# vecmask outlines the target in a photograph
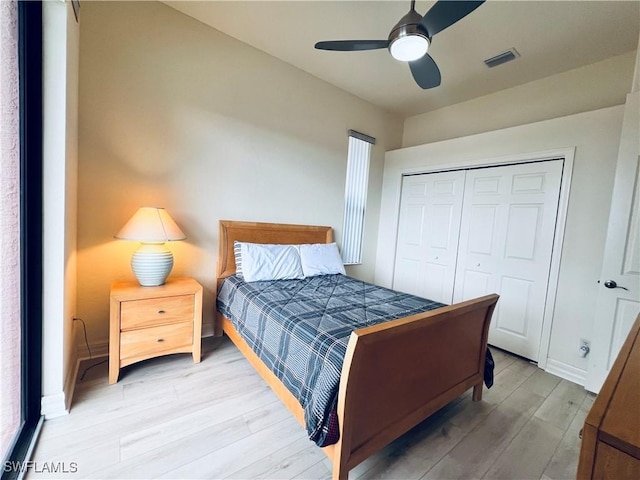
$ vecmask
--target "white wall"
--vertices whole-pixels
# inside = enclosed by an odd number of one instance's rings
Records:
[[[331,225],[341,240],[348,129],[355,129],[378,138],[373,150],[363,265],[351,269],[351,273],[367,280],[373,277],[384,152],[401,145],[402,120],[297,69],[156,2],[82,2],[80,61],[80,123],[78,213],[78,315],[88,323],[90,342],[106,351],[110,282],[134,278],[128,265],[136,243],[113,240],[113,236],[140,205],[164,206],[188,236],[187,241],[168,244],[175,257],[174,275],[194,276],[205,288],[204,327],[209,333],[212,322],[219,219]]]
[[[44,283],[43,306],[43,353],[42,414],[49,418],[67,413],[75,379],[76,355],[73,321],[76,309],[76,262],[77,156],[78,131],[77,122],[79,28],[70,3],[57,0],[43,2],[44,46],[43,64],[44,136],[44,188],[44,238],[43,267]]]
[[[578,343],[580,339],[590,339],[594,320],[593,315],[604,248],[622,118],[623,107],[617,106],[500,130],[391,151],[386,156],[384,171],[375,276],[376,283],[390,286],[392,281],[399,198],[402,173],[423,171],[438,166],[447,167],[463,165],[481,160],[570,147],[575,147],[575,156],[556,299],[548,356],[556,369],[563,369],[568,376],[584,376],[588,363],[578,355]]]
[[[403,136],[403,147],[412,146],[511,127],[612,106],[624,104],[627,93],[631,90],[632,77],[636,55],[634,51],[590,65],[575,69],[515,87],[423,114],[410,117],[405,120]]]

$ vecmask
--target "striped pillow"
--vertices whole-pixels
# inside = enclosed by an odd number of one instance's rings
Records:
[[[239,278],[244,279],[243,276],[242,271],[241,248],[241,242],[237,241],[234,241],[234,253],[236,269],[236,274]]]

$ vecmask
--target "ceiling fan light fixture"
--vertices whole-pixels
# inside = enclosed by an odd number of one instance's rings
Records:
[[[429,46],[429,41],[427,37],[418,33],[399,36],[390,43],[389,48],[391,54],[396,60],[408,62],[417,60],[422,57],[427,53]]]
[[[315,48],[321,50],[346,51],[373,50],[387,48],[394,59],[409,63],[409,68],[416,83],[423,89],[436,88],[441,82],[441,73],[434,59],[427,53],[433,36],[450,27],[468,15],[480,6],[486,0],[466,1],[437,0],[424,16],[415,11],[415,0],[411,0],[410,10],[401,18],[391,30],[387,40],[349,40],[325,41],[316,43]]]

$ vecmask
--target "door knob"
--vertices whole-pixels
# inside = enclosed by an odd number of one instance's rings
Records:
[[[616,282],[613,280],[609,280],[604,282],[604,286],[607,288],[611,289],[620,288],[628,291],[628,289],[627,288],[622,286],[618,286]]]

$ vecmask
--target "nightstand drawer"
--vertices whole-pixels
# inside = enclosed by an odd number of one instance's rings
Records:
[[[194,295],[182,295],[177,296],[154,298],[138,300],[125,301],[121,303],[121,330],[128,330],[166,324],[176,322],[193,320],[194,312]]]
[[[122,332],[121,334],[120,357],[123,363],[130,363],[126,360],[134,358],[146,358],[150,356],[160,355],[164,353],[170,353],[183,346],[189,348],[193,343],[193,322],[182,322],[178,323]]]

